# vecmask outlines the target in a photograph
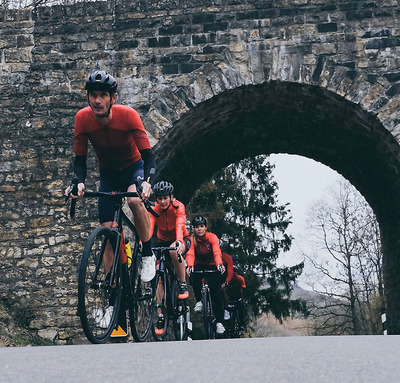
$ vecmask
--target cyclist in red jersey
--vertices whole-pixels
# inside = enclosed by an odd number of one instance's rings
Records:
[[[87,169],[86,160],[88,149],[88,143],[90,142],[97,156],[100,169],[100,186],[99,191],[128,191],[133,192],[140,191],[143,199],[147,200],[152,192],[151,186],[154,178],[156,167],[154,156],[148,137],[138,113],[128,106],[116,105],[117,95],[117,82],[114,77],[103,71],[96,71],[88,76],[85,85],[89,106],[78,111],[75,118],[75,147],[74,178],[78,180],[78,191],[76,196],[71,194],[72,198],[79,198],[84,194]],[[147,281],[151,280],[155,274],[155,258],[151,251],[150,236],[150,221],[149,216],[140,198],[131,197],[126,200],[133,213],[135,225],[143,245],[142,280]],[[114,203],[105,197],[99,198],[98,205],[100,223],[109,227],[113,218]],[[105,261],[106,270],[111,268],[112,258],[108,257]],[[113,252],[105,252],[109,254]]]
[[[157,236],[158,246],[165,247],[177,247],[177,251],[170,251],[170,256],[176,272],[179,282],[179,290],[178,299],[184,299],[188,298],[189,294],[185,276],[185,265],[183,257],[191,246],[190,235],[185,225],[186,221],[185,205],[173,197],[174,186],[170,183],[165,181],[161,181],[153,186],[153,191],[157,201],[154,210],[161,215],[157,218],[150,214],[150,236],[152,237],[154,230],[156,224],[157,228]],[[155,331],[159,335],[163,334],[164,324],[164,319],[160,311]],[[179,254],[181,262],[178,255]]]
[[[239,301],[238,304],[239,319],[240,325],[240,329],[243,330],[244,320],[244,301],[245,297],[246,285],[244,277],[238,274],[238,270],[237,266],[233,266],[233,276],[228,286],[228,293],[230,301]]]
[[[220,273],[211,274],[208,278],[209,285],[212,301],[217,323],[215,331],[219,334],[225,333],[225,329],[222,323],[224,317],[224,313],[222,299],[220,291],[221,287],[221,276],[225,271],[222,260],[218,237],[214,234],[207,231],[207,221],[205,217],[201,216],[197,216],[191,221],[194,228],[194,233],[192,237],[192,246],[187,253],[187,262],[189,276],[193,270],[209,270],[218,269]],[[196,312],[202,312],[202,306],[201,297],[202,279],[201,275],[193,274],[193,288],[197,304],[193,307]]]
[[[224,311],[224,320],[228,320],[229,318],[229,311],[227,310],[226,309],[229,302],[229,298],[228,294],[227,287],[232,278],[233,274],[233,261],[232,257],[228,254],[222,252],[221,254],[224,267],[225,267],[225,271],[221,278],[222,285],[221,286],[221,291],[225,310]]]

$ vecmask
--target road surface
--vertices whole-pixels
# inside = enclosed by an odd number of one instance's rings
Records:
[[[0,382],[97,382],[118,382],[115,378],[130,382],[238,382],[242,383],[265,382],[297,382],[318,383],[333,382],[337,383],[400,382],[400,336],[345,336],[341,337],[287,337],[244,339],[233,339],[206,341],[130,343],[123,344],[87,345],[10,348],[0,349]]]

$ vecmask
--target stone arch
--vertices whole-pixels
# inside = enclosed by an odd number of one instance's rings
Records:
[[[173,122],[173,127],[166,132],[155,147],[158,163],[158,179],[164,178],[173,182],[181,200],[187,202],[199,185],[217,170],[243,158],[260,154],[284,153],[301,155],[323,163],[340,173],[354,185],[371,205],[379,221],[383,240],[385,280],[388,308],[388,325],[390,333],[400,333],[400,302],[399,298],[400,282],[399,226],[400,210],[399,198],[400,146],[393,136],[374,115],[365,111],[359,106],[334,93],[320,87],[287,82],[273,81],[268,83],[240,86],[234,89],[228,89],[198,104]]]

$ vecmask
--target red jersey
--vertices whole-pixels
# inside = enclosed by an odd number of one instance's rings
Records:
[[[153,234],[155,225],[157,225],[157,239],[160,241],[171,242],[171,243],[177,240],[183,243],[183,238],[189,236],[189,233],[186,227],[186,216],[184,204],[177,200],[173,200],[166,210],[161,209],[160,205],[156,202],[154,210],[161,215],[158,219],[149,213],[150,219],[150,238]]]
[[[131,165],[136,162],[141,158],[140,151],[146,149],[151,149],[150,143],[139,115],[135,110],[127,106],[119,105],[112,105],[112,118],[109,125],[101,125],[97,120],[93,112],[90,107],[83,108],[76,114],[75,123],[75,156],[86,156],[88,149],[88,141],[90,141],[97,155],[100,168],[105,169],[123,169]]]
[[[207,231],[202,239],[197,237],[192,239],[192,245],[188,251],[186,255],[186,259],[188,267],[192,267],[196,264],[207,265],[218,265],[222,264],[221,249],[220,249],[218,237],[214,234]],[[198,243],[195,245],[196,241]]]
[[[243,297],[243,291],[246,287],[245,280],[242,276],[235,273],[228,286],[228,292],[230,300],[236,300],[242,297]]]
[[[225,270],[224,276],[226,273],[226,277],[225,281],[228,283],[230,282],[233,276],[233,260],[231,256],[225,253],[221,253],[222,257],[223,264],[225,268],[226,272]]]

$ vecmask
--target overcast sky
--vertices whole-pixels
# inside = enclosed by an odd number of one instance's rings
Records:
[[[287,231],[294,236],[295,240],[289,253],[282,257],[280,257],[280,261],[287,266],[298,263],[302,261],[301,249],[306,250],[306,242],[300,238],[306,236],[306,225],[307,213],[311,205],[322,198],[327,189],[337,184],[338,180],[342,178],[337,172],[322,164],[313,160],[301,156],[280,154],[270,156],[270,162],[275,165],[273,176],[279,187],[278,196],[280,204],[289,202],[293,219],[293,223]]]

